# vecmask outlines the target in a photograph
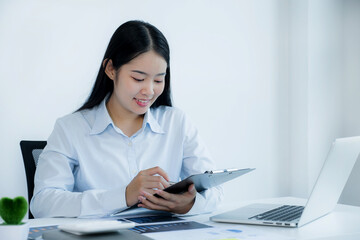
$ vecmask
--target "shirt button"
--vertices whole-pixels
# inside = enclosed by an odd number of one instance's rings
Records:
[[[131,147],[132,146],[132,142],[128,142],[128,146]]]

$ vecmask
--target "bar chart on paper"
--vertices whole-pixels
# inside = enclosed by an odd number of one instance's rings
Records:
[[[43,233],[49,231],[49,230],[53,230],[57,229],[57,225],[52,225],[54,226],[50,226],[34,227],[29,229],[29,233],[28,238],[29,240],[42,239],[41,237]]]

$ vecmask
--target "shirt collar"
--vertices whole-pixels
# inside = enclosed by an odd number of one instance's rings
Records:
[[[99,105],[95,111],[95,119],[94,123],[90,132],[90,134],[99,134],[103,132],[109,125],[113,124],[113,122],[108,112],[106,107],[106,103],[108,99],[108,96],[104,98],[104,99]]]
[[[153,132],[161,134],[165,133],[165,132],[159,124],[157,120],[155,118],[153,114],[153,109],[149,108],[149,109],[146,113],[144,117],[143,128],[143,129],[145,128],[145,124],[148,124],[150,128]]]
[[[95,134],[99,134],[103,132],[109,125],[113,125],[114,129],[116,127],[115,126],[110,116],[106,107],[106,102],[107,104],[108,97],[105,97],[105,98],[99,105],[95,111],[95,119],[94,123],[90,132],[91,135]],[[142,128],[143,130],[146,128],[147,124],[153,132],[161,134],[165,133],[162,128],[154,117],[153,112],[154,111],[150,108],[145,114]]]

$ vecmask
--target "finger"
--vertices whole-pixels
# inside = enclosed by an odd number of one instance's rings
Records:
[[[192,184],[188,187],[188,191],[184,194],[192,197],[194,197],[196,196],[196,191],[195,186],[196,185]]]
[[[182,194],[172,194],[165,191],[159,190],[155,190],[155,193],[162,197],[163,198],[169,201],[177,201],[179,197],[184,196],[188,197],[192,197],[192,198],[196,196],[196,191],[195,186],[196,185],[192,184],[188,187],[188,191]]]
[[[176,207],[181,205],[181,203],[191,201],[191,199],[194,199],[194,197],[185,197],[181,195],[169,194],[168,193],[166,194],[172,196],[172,200],[169,200],[161,198],[156,197],[152,195],[147,195],[147,193],[144,193],[146,194],[142,197],[145,197],[147,201],[145,204],[149,206],[149,202],[151,203],[150,205],[153,209],[154,207],[152,204],[153,204],[159,207],[157,209],[164,207],[168,210],[166,211],[173,211]],[[189,198],[190,200],[186,200],[186,198]]]
[[[188,193],[193,196],[197,195],[196,194],[196,189],[194,184],[191,184],[188,188],[187,194]]]
[[[155,167],[142,171],[148,175],[153,175],[158,174],[163,177],[166,181],[169,181],[169,178],[167,174],[164,170],[157,166],[158,167]]]
[[[152,195],[150,196],[154,195],[156,192],[157,191],[151,188],[147,188],[149,189],[144,189],[140,190],[140,195],[143,195],[144,196],[143,192],[145,191],[150,195]]]
[[[165,188],[164,183],[155,181],[148,181],[144,183],[143,184],[142,186],[146,189],[163,189]]]
[[[170,202],[167,200],[160,198],[157,197],[152,194],[147,193],[149,192],[143,191],[142,192],[142,197],[144,197],[149,201],[157,205],[166,206],[167,208]]]
[[[170,186],[170,184],[161,176],[147,176],[146,179],[147,182],[157,182],[162,184],[162,188],[158,188],[160,189],[163,189]]]
[[[171,194],[167,192],[160,190],[156,190],[155,193],[160,196],[164,199],[169,200],[167,201],[172,201],[176,200],[177,197],[178,199],[179,195],[180,194]]]
[[[139,207],[143,207],[148,209],[159,210],[166,211],[170,211],[170,209],[165,206],[158,205],[153,203],[153,202],[150,201],[146,198],[142,196],[139,196],[139,201],[142,203],[138,204]]]
[[[172,185],[172,184],[164,179],[165,180],[164,184],[163,182],[164,188],[167,188]]]
[[[156,190],[155,193],[164,199],[168,201],[177,202],[181,200],[179,199],[183,196],[187,198],[194,198],[196,195],[196,191],[195,186],[196,185],[192,184],[188,187],[188,191],[182,194],[172,194],[165,191],[160,190]]]

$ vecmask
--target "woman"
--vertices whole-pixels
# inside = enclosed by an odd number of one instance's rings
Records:
[[[161,210],[181,214],[193,214],[212,211],[222,196],[221,188],[214,188],[198,194],[192,184],[184,194],[171,194],[161,190],[169,186],[169,181],[178,181],[190,175],[214,169],[214,164],[196,130],[184,113],[172,106],[170,90],[170,68],[169,47],[166,39],[158,29],[147,23],[139,21],[129,21],[120,26],[112,36],[104,57],[91,94],[88,99],[78,111],[57,120],[53,131],[44,150],[39,159],[35,176],[35,187],[30,206],[34,217],[72,217],[112,213],[136,204],[140,207],[156,210]],[[157,198],[152,195],[156,193],[163,198]]]

